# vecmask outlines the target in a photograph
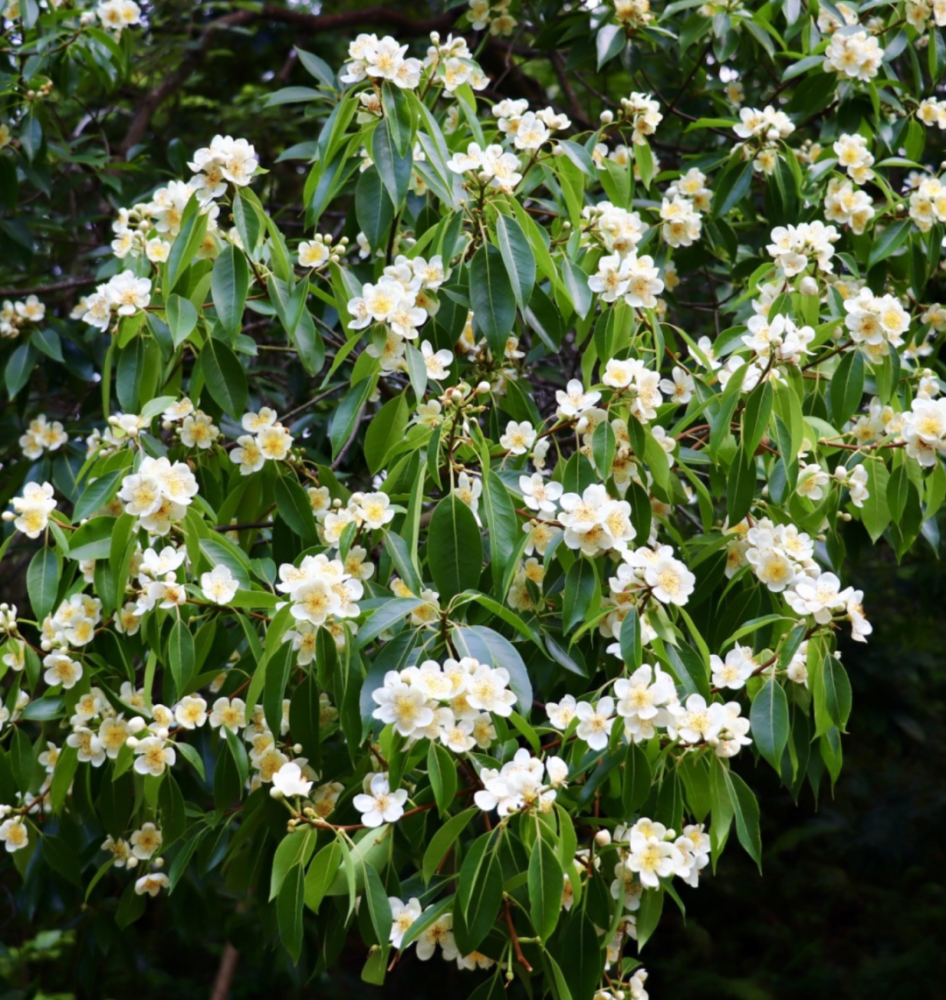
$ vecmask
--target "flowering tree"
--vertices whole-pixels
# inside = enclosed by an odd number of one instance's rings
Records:
[[[311,969],[330,969],[353,934],[368,946],[363,979],[378,984],[409,954],[458,962],[483,1000],[518,978],[557,1000],[647,996],[639,955],[670,900],[679,909],[732,840],[762,865],[754,767],[771,767],[791,794],[838,779],[852,690],[835,648],[839,631],[866,642],[872,628],[844,573],[844,533],[861,530],[903,554],[921,535],[937,547],[936,514],[946,494],[946,408],[932,356],[946,323],[938,292],[946,192],[936,174],[946,103],[934,95],[946,67],[946,3],[672,3],[472,3],[421,22],[390,8],[357,15],[430,38],[417,49],[386,33],[356,35],[334,65],[302,48],[294,53],[308,84],[269,88],[265,118],[295,113],[307,137],[281,152],[207,128],[205,146],[170,143],[163,178],[144,150],[157,108],[195,68],[190,63],[132,102],[124,140],[106,119],[121,82],[148,83],[136,61],[161,44],[160,15],[131,2],[12,1],[5,9],[0,194],[5,204],[0,360],[6,376],[3,563],[0,829],[11,893],[74,916],[82,902],[124,928],[192,883],[208,896],[246,895],[272,943]],[[311,31],[354,23],[284,7],[245,7],[203,24],[190,61],[208,53],[226,31],[280,19]]]

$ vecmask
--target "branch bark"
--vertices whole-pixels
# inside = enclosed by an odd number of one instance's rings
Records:
[[[373,25],[395,29],[402,35],[419,36],[450,28],[461,12],[457,8],[437,17],[416,19],[396,9],[379,7],[316,15],[272,5],[264,5],[261,10],[239,10],[210,22],[176,69],[166,75],[160,83],[140,99],[130,126],[117,150],[119,157],[127,156],[130,149],[142,141],[156,112],[186,81],[199,65],[219,33],[260,21],[290,24],[297,34],[307,35]]]

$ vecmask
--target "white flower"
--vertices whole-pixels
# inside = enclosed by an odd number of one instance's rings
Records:
[[[371,714],[386,724],[393,724],[401,736],[412,736],[418,729],[423,729],[430,725],[434,718],[434,713],[428,702],[428,697],[424,691],[402,682],[397,672],[391,671],[386,675],[384,685],[372,692],[372,697],[379,707]]]
[[[641,882],[645,887],[653,889],[659,888],[660,884],[659,879],[671,876],[680,868],[684,866],[684,859],[679,849],[672,844],[655,836],[648,836],[636,829],[630,836],[630,852],[625,863],[630,870],[638,874]]]
[[[225,697],[220,697],[214,703],[208,719],[211,728],[223,727],[234,733],[246,725],[246,709],[245,702],[239,698],[229,699]]]
[[[134,768],[137,773],[145,775],[150,774],[157,777],[163,774],[166,766],[173,766],[176,760],[176,752],[173,746],[166,744],[164,740],[157,737],[146,737],[138,742],[134,749],[136,757]]]
[[[175,707],[174,716],[179,725],[186,729],[194,729],[203,726],[207,720],[207,701],[202,697],[190,695],[182,699]]]
[[[719,688],[727,687],[735,690],[742,688],[758,666],[752,657],[751,647],[736,646],[728,652],[724,661],[717,655],[711,655],[710,659],[713,686]]]
[[[389,941],[396,948],[400,948],[404,935],[421,914],[421,904],[417,898],[410,898],[406,903],[395,897],[389,897],[389,904],[391,909],[392,919]]]
[[[537,472],[530,476],[520,476],[519,485],[523,495],[526,506],[533,510],[547,514],[554,514],[556,507],[556,502],[562,497],[563,491],[562,483],[546,480]]]
[[[9,854],[29,846],[29,830],[23,818],[19,816],[4,821],[0,826],[0,841],[4,842],[5,849]]]
[[[396,823],[404,814],[403,804],[407,801],[408,793],[404,788],[391,792],[387,773],[376,773],[365,779],[365,792],[354,797],[353,805],[362,815],[362,823],[369,828],[378,827],[385,823]]]
[[[576,715],[579,721],[576,731],[578,738],[584,740],[592,750],[602,750],[607,747],[610,736],[614,711],[614,700],[610,697],[603,697],[594,706],[587,702],[579,702],[576,707]]]
[[[298,796],[308,796],[314,781],[304,779],[301,767],[295,762],[287,762],[280,767],[273,776],[272,781],[273,789],[282,795],[291,797]]]
[[[421,346],[422,355],[427,371],[428,377],[436,381],[440,381],[447,378],[449,374],[447,370],[454,360],[454,356],[451,351],[443,349],[435,351],[429,341],[422,341]]]
[[[527,421],[520,422],[508,421],[505,433],[500,438],[499,444],[513,455],[522,455],[527,453],[536,440],[536,432],[531,423]]]
[[[228,567],[219,563],[212,571],[201,574],[200,583],[203,595],[208,601],[218,604],[228,604],[234,597],[239,589],[239,584]]]
[[[601,398],[600,392],[595,391],[586,393],[581,382],[576,379],[571,379],[564,390],[556,390],[556,399],[558,404],[557,415],[562,418],[570,418],[578,416],[595,405]]]
[[[168,876],[162,873],[149,873],[137,879],[135,883],[135,894],[140,895],[147,894],[152,897],[157,896],[162,889],[168,889],[170,884]]]
[[[577,702],[573,696],[566,694],[559,703],[547,702],[545,707],[551,725],[562,731],[567,729],[572,720],[577,717]]]
[[[83,674],[83,670],[81,664],[63,653],[50,653],[43,659],[43,665],[47,668],[44,674],[44,680],[49,686],[61,685],[64,690],[71,690],[81,678]]]
[[[141,860],[149,860],[163,843],[163,837],[161,831],[151,822],[146,822],[140,829],[133,832],[130,838],[130,842],[133,855]]]

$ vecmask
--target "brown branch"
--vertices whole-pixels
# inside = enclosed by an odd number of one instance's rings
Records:
[[[158,108],[181,87],[200,64],[219,32],[250,25],[258,21],[280,22],[292,26],[296,35],[312,35],[371,25],[394,28],[402,35],[425,35],[433,31],[450,28],[460,13],[458,8],[436,17],[418,19],[390,7],[379,7],[315,15],[274,5],[265,5],[259,10],[242,10],[231,13],[209,23],[197,41],[175,70],[167,74],[159,84],[139,100],[130,126],[116,153],[123,158],[130,149],[142,141]]]
[[[71,289],[85,285],[93,284],[95,279],[91,277],[77,279],[72,279],[41,287],[22,287],[0,288],[0,296],[16,296],[22,294],[35,294],[39,296],[62,290]]]
[[[228,941],[223,951],[209,1000],[225,1000],[229,996],[232,982],[239,958],[239,951]]]

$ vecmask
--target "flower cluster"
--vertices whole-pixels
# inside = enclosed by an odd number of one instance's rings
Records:
[[[95,13],[103,27],[118,35],[127,27],[141,25],[141,11],[139,5],[131,0],[103,0],[95,9]]]
[[[556,790],[565,786],[568,775],[568,765],[560,758],[552,755],[544,761],[531,755],[528,749],[519,748],[512,759],[498,769],[483,767],[478,774],[484,787],[475,793],[474,800],[477,806],[486,813],[495,810],[501,818],[524,810],[535,808],[540,812],[551,812],[556,796]]]
[[[278,420],[277,413],[269,407],[262,407],[259,412],[249,412],[243,415],[241,425],[247,433],[237,438],[237,446],[230,454],[231,461],[237,464],[241,475],[245,476],[261,470],[267,460],[278,462],[287,459],[294,439],[289,432]]]
[[[509,687],[510,677],[507,670],[483,664],[470,656],[458,660],[447,658],[442,666],[432,659],[385,674],[383,685],[372,692],[372,699],[380,706],[373,711],[373,717],[394,726],[398,733],[412,742],[422,738],[437,740],[456,753],[467,753],[476,746],[487,750],[496,737],[491,714],[507,718],[512,712],[517,697]]]
[[[133,271],[125,270],[96,287],[96,292],[81,301],[82,314],[80,319],[87,324],[103,331],[108,329],[114,318],[132,316],[150,304],[152,285],[150,278],[137,277]]]
[[[832,226],[825,226],[820,220],[809,223],[775,227],[771,233],[771,242],[767,249],[784,277],[790,278],[804,272],[810,263],[814,263],[820,271],[829,272],[833,270],[832,258],[834,254],[834,244],[840,237],[840,233]]]
[[[788,114],[769,105],[762,109],[748,108],[740,108],[740,122],[734,126],[734,132],[743,142],[737,147],[744,158],[754,157],[754,169],[768,175],[774,171],[778,161],[779,141],[785,139],[796,130]]]
[[[24,300],[18,301],[5,300],[0,307],[0,338],[13,338],[19,335],[27,325],[41,323],[45,316],[46,307],[35,294],[30,294]]]
[[[172,523],[181,520],[185,515],[188,507],[198,492],[198,485],[190,466],[181,461],[171,462],[167,457],[153,458],[147,456],[142,458],[136,472],[123,477],[118,497],[123,503],[125,512],[138,518],[138,525],[150,534],[163,536],[169,533]]]
[[[899,349],[904,344],[904,335],[909,331],[910,317],[898,299],[888,294],[877,296],[868,288],[862,288],[856,296],[844,301],[845,325],[852,341],[860,347],[871,360],[879,360],[888,354],[890,348]]]
[[[13,511],[4,511],[3,521],[13,521],[15,528],[31,539],[37,539],[46,529],[49,522],[49,515],[57,506],[52,485],[47,482],[40,484],[31,481],[24,486],[22,497],[12,498]]]
[[[509,11],[511,0],[469,0],[469,6],[468,17],[472,28],[479,31],[488,28],[490,34],[499,37],[506,37],[512,34],[518,23]]]
[[[841,77],[868,82],[876,76],[883,58],[883,51],[876,38],[861,30],[850,34],[834,33],[825,54],[823,67],[826,72],[835,72]]]
[[[41,414],[29,422],[27,430],[19,439],[19,444],[24,456],[29,459],[39,459],[46,451],[53,452],[58,450],[70,440],[61,422],[57,420],[49,422],[45,414]]]
[[[420,329],[432,315],[439,311],[439,302],[435,293],[450,275],[439,254],[427,260],[422,257],[408,258],[400,254],[392,265],[385,267],[382,277],[376,282],[363,285],[361,293],[347,303],[351,329],[360,330],[375,324],[383,324],[386,335],[384,346],[371,345],[368,350],[381,361],[382,371],[391,372],[404,369],[407,343],[418,339]]]

